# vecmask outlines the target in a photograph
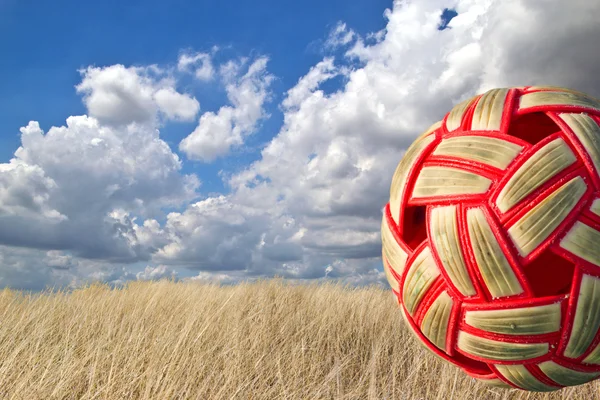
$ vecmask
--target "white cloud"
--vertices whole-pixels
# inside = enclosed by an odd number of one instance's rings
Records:
[[[275,276],[285,279],[285,284],[297,285],[301,285],[309,283],[319,283],[334,282],[343,285],[348,285],[357,287],[373,285],[381,287],[383,278],[382,273],[375,268],[365,267],[363,261],[351,260],[336,260],[320,270],[313,276],[305,275],[298,277],[298,271],[304,272],[301,268],[285,263],[282,264],[280,269],[273,272]],[[180,279],[185,282],[194,281],[205,283],[224,285],[232,285],[244,282],[254,282],[265,277],[258,275],[253,275],[245,271],[228,271],[225,273],[206,271],[200,271],[196,276]]]
[[[171,86],[167,88],[161,88],[154,93],[154,100],[160,111],[169,119],[173,120],[192,121],[196,116],[200,108],[199,103],[195,98],[192,98],[187,95],[176,92]]]
[[[336,279],[355,284],[385,282],[384,274],[375,270],[381,250],[378,236],[382,205],[387,201],[392,174],[405,149],[419,133],[442,117],[458,101],[494,86],[542,84],[562,85],[600,96],[600,65],[596,42],[600,35],[600,27],[592,17],[600,12],[600,3],[580,0],[547,4],[522,1],[428,0],[396,3],[386,14],[387,28],[373,35],[375,43],[354,33],[344,60],[323,59],[288,91],[281,107],[285,119],[276,137],[263,149],[259,160],[227,178],[231,193],[196,199],[197,178],[180,174],[181,162],[150,123],[157,90],[175,85],[160,86],[159,72],[149,70],[150,84],[117,68],[109,71],[131,77],[115,79],[122,86],[99,85],[100,100],[85,99],[93,116],[70,117],[65,127],[53,127],[45,134],[35,122],[22,129],[22,145],[11,162],[0,166],[0,243],[43,250],[0,248],[0,284],[38,287],[41,282],[67,282],[72,285],[91,277],[119,283],[138,278],[119,263],[144,260],[152,265],[138,277],[157,276],[183,266],[200,271],[195,279],[229,283],[277,274],[293,281]],[[243,144],[264,116],[272,77],[266,70],[266,57],[250,62],[246,60],[227,62],[219,68],[231,104],[214,113],[204,113],[196,130],[179,145],[190,158],[209,161]],[[438,30],[442,9],[455,6],[458,13],[445,31]],[[339,91],[325,94],[321,83],[339,74],[346,79]],[[193,201],[183,211],[169,213],[164,223],[160,223],[160,207]],[[100,101],[110,96],[128,113]],[[135,121],[147,122],[114,127],[114,121]]]
[[[69,278],[64,278],[60,273],[61,271],[53,268],[49,268],[43,261],[45,255],[43,251],[33,249],[0,245],[0,287],[9,287],[18,290],[42,290],[48,285],[67,286],[70,282]]]
[[[336,25],[331,31],[325,43],[325,47],[329,48],[333,48],[340,47],[347,45],[353,41],[357,36],[355,32],[347,27],[346,23],[340,21]]]
[[[60,251],[46,251],[21,247],[16,247],[0,245],[0,287],[9,287],[16,290],[27,290],[38,291],[51,288],[56,289],[60,288],[65,289],[76,288],[93,280],[97,280],[113,285],[121,285],[136,278],[136,276],[123,266],[100,260],[94,260],[78,259],[67,253]]]
[[[57,190],[57,184],[53,179],[46,176],[44,170],[36,165],[30,165],[18,159],[13,159],[8,163],[0,164],[0,216],[17,216],[34,219],[38,218],[57,222],[67,219],[67,217],[51,207],[48,203],[51,193]],[[32,123],[23,130],[40,128],[37,124]]]
[[[244,59],[239,62],[231,61],[222,66],[220,73],[224,80],[228,98],[232,106],[223,106],[216,112],[207,112],[202,115],[198,125],[194,131],[180,142],[179,149],[186,154],[188,158],[205,162],[212,162],[218,157],[226,155],[232,148],[243,144],[246,137],[254,132],[259,121],[268,116],[264,109],[264,105],[269,96],[269,87],[274,77],[266,71],[266,67],[268,59],[262,56],[252,63],[245,74],[241,75],[240,70],[248,61]]]
[[[62,251],[56,250],[49,250],[46,254],[44,261],[48,267],[61,270],[68,270],[76,267],[80,263],[73,256]]]
[[[7,254],[24,254],[10,246],[18,246],[32,253],[31,265],[25,268],[17,261],[0,264],[0,282],[16,287],[37,287],[30,279],[37,268],[40,273],[40,285],[44,282],[80,283],[89,278],[115,282],[136,278],[116,264],[147,260],[157,247],[143,247],[144,237],[137,239],[133,214],[142,219],[163,215],[163,207],[178,207],[198,197],[199,179],[194,175],[181,175],[182,161],[158,135],[156,113],[170,119],[192,119],[197,111],[198,101],[175,91],[175,82],[159,67],[129,68],[117,65],[104,68],[89,68],[83,72],[82,83],[78,87],[92,116],[72,116],[67,118],[65,126],[52,127],[45,133],[36,120],[21,129],[21,144],[9,162],[0,164],[0,241]],[[13,260],[16,255],[4,259]]]
[[[133,124],[123,127],[104,126],[96,118],[85,116],[68,117],[66,126],[52,127],[45,134],[36,121],[21,130],[21,144],[10,163],[0,164],[0,242],[5,244],[57,250],[70,250],[75,256],[115,260],[134,260],[148,258],[151,250],[139,246],[132,230],[132,220],[122,217],[131,213],[145,217],[161,215],[161,208],[179,206],[197,197],[199,182],[196,175],[181,175],[181,161],[160,138],[156,129],[148,126]]]
[[[157,233],[165,238],[167,243],[155,253],[153,259],[157,262],[183,264],[193,268],[209,270],[223,269],[230,270],[246,269],[252,265],[253,249],[259,245],[262,233],[271,222],[272,217],[267,210],[256,209],[233,203],[225,195],[204,200],[193,204],[184,213],[169,213],[165,229]]]
[[[482,80],[479,91],[498,86],[516,86],[524,83],[536,85],[549,83],[581,90],[600,98],[600,80],[596,78],[600,72],[598,41],[600,37],[600,26],[597,22],[597,16],[600,12],[600,3],[595,1],[577,0],[566,2],[553,1],[551,6],[546,2],[513,1],[506,2],[496,1],[492,3],[485,17],[486,23],[482,30],[481,43],[481,57],[485,62]],[[460,15],[451,21],[451,26],[460,22]],[[457,12],[462,12],[462,7],[458,7]],[[500,41],[501,46],[493,46]]]
[[[152,122],[160,111],[167,119],[180,120],[193,120],[200,108],[199,101],[187,94],[178,93],[174,87],[175,81],[167,76],[163,70],[156,66],[146,67],[128,67],[118,64],[105,67],[90,67],[80,71],[83,78],[81,83],[76,86],[77,92],[83,94],[85,103],[90,116],[97,118],[102,124],[123,125],[135,122],[139,123]]]
[[[519,1],[459,1],[456,8],[459,15],[450,22],[451,29],[438,31],[442,9],[455,5],[447,1],[394,2],[394,9],[384,13],[389,20],[386,29],[376,35],[377,43],[371,44],[359,37],[347,52],[348,64],[337,67],[329,58],[316,65],[289,90],[283,103],[284,123],[279,133],[264,149],[259,160],[229,179],[232,190],[230,195],[205,200],[202,207],[194,206],[175,216],[165,226],[161,237],[170,240],[153,257],[169,257],[169,263],[176,263],[178,259],[193,259],[196,254],[218,254],[214,248],[223,245],[239,262],[216,256],[197,268],[222,271],[201,273],[202,280],[236,266],[223,280],[279,273],[291,279],[338,277],[356,282],[370,280],[385,282],[383,274],[371,272],[381,251],[379,239],[381,208],[388,199],[391,176],[404,151],[419,133],[438,120],[459,101],[493,85],[553,84],[571,86],[597,96],[600,92],[598,53],[593,45],[594,39],[600,37],[600,28],[591,17],[600,7],[583,1],[566,4],[556,2],[555,8]],[[350,70],[344,73],[347,80],[341,91],[326,95],[319,86],[344,67]],[[268,258],[268,254],[290,255],[289,259]],[[236,223],[220,223],[219,214]],[[336,30],[339,34],[349,30],[341,24]],[[287,219],[295,221],[286,228],[282,222]],[[535,15],[535,23],[526,23],[530,15]],[[213,204],[217,211],[205,209],[207,204]],[[543,54],[552,54],[552,60],[544,59]],[[519,22],[513,23],[515,13]]]
[[[165,278],[170,278],[175,280],[177,276],[177,272],[171,268],[164,265],[160,265],[156,267],[147,266],[143,271],[136,274],[137,280],[159,280]]]
[[[299,80],[297,84],[288,91],[286,96],[282,103],[284,108],[289,109],[301,105],[306,98],[310,97],[319,86],[323,82],[336,76],[340,73],[335,66],[333,57],[328,57],[323,60],[311,68],[309,72]]]
[[[179,56],[177,67],[179,71],[186,72],[193,72],[196,78],[202,81],[207,81],[213,78],[215,73],[215,70],[213,66],[211,54],[198,52],[200,53],[184,53]],[[213,53],[218,49],[213,47]]]

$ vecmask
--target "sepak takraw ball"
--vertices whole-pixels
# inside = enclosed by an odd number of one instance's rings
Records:
[[[490,384],[534,391],[551,391],[588,382],[600,376],[600,101],[580,92],[556,87],[522,87],[494,89],[458,104],[439,122],[420,135],[404,154],[392,178],[389,203],[385,207],[382,222],[382,240],[384,269],[407,325],[427,348],[473,377]]]

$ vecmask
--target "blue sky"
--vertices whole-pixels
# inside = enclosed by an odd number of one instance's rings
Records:
[[[67,116],[85,112],[85,108],[74,88],[81,80],[78,70],[89,65],[102,66],[116,64],[133,65],[172,64],[182,50],[208,51],[214,46],[225,48],[220,56],[259,54],[270,56],[269,70],[278,78],[273,85],[274,95],[268,111],[272,115],[252,140],[253,144],[260,146],[276,134],[281,122],[282,115],[277,106],[284,91],[292,87],[305,72],[323,57],[322,43],[338,21],[344,21],[361,35],[384,28],[383,10],[392,6],[392,1],[384,0],[282,2],[277,0],[252,2],[194,1],[108,1],[91,3],[72,1],[34,3],[30,1],[7,1],[1,3],[0,36],[12,39],[0,41],[0,53],[8,55],[0,60],[0,74],[12,77],[3,84],[0,102],[0,161],[8,161],[19,144],[18,129],[34,119],[44,128],[63,125]],[[185,162],[184,171],[199,173],[205,180],[204,191],[227,191],[216,173],[221,169],[230,169],[258,158],[259,151],[255,150],[223,159],[210,166]],[[203,111],[217,110],[226,99],[223,89],[217,85],[196,85],[189,82],[188,90],[193,91],[202,105]],[[160,133],[177,153],[176,144],[193,129],[195,122],[169,125]],[[339,89],[339,83],[329,89]]]
[[[220,2],[216,1],[41,2],[0,0],[0,167],[0,287],[39,290],[48,285],[74,287],[94,279],[114,284],[174,275],[182,279],[230,283],[277,275],[293,281],[337,280],[354,285],[378,284],[388,288],[381,266],[381,209],[388,200],[392,173],[411,141],[461,100],[495,87],[546,84],[570,87],[599,96],[597,48],[599,3],[582,0],[555,3],[550,7],[523,0],[397,0]]]

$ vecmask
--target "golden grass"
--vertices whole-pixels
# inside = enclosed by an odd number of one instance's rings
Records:
[[[420,346],[405,327],[391,292],[373,287],[358,289],[329,284],[321,285],[293,286],[277,279],[222,287],[215,285],[166,281],[156,282],[134,282],[119,290],[96,284],[69,293],[57,292],[32,296],[9,290],[0,291],[0,398],[15,399],[385,399],[592,399],[598,396],[600,384],[594,383],[553,393],[541,394],[487,387],[467,377],[455,367],[439,360]]]

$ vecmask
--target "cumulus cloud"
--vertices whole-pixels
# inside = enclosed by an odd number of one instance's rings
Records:
[[[189,121],[194,119],[200,108],[200,104],[194,97],[176,91],[174,79],[168,77],[163,70],[156,66],[146,67],[128,67],[118,64],[105,67],[89,67],[80,71],[83,79],[76,87],[77,92],[83,95],[84,102],[90,115],[105,124],[124,125],[134,122],[140,123],[151,122],[160,113],[168,119]]]
[[[485,61],[480,91],[499,86],[516,86],[525,83],[534,85],[550,83],[584,91],[600,98],[600,81],[597,77],[600,72],[599,55],[597,42],[600,35],[600,27],[596,17],[600,11],[600,3],[583,0],[576,0],[568,2],[552,2],[551,7],[548,1],[536,2],[515,1],[494,1],[486,13],[481,36],[481,58]],[[458,15],[458,21],[452,20],[451,25],[469,23]],[[461,5],[456,10],[460,13],[465,7]],[[501,46],[493,46],[500,41]]]
[[[40,273],[40,284],[58,282],[70,284],[88,279],[100,279],[110,282],[123,282],[134,277],[118,264],[147,260],[157,247],[144,247],[144,238],[136,237],[136,218],[147,219],[163,215],[164,207],[179,207],[198,197],[199,180],[195,174],[181,174],[182,161],[159,136],[157,114],[173,120],[193,117],[197,111],[198,101],[176,91],[174,81],[159,67],[129,68],[118,65],[102,68],[89,67],[82,74],[82,81],[78,88],[91,115],[69,116],[64,126],[53,126],[45,132],[36,120],[21,129],[21,144],[9,162],[0,164],[0,242],[6,255],[0,269],[0,282],[15,287],[39,287],[31,281],[35,269]],[[26,250],[32,252],[27,268],[14,260]]]
[[[72,256],[72,255],[59,250],[52,250],[47,252],[44,261],[48,267],[61,270],[68,270],[76,267],[79,265],[79,261]]]
[[[179,93],[171,87],[158,89],[154,94],[154,100],[159,110],[169,119],[173,120],[190,121],[194,119],[200,108],[199,103],[196,99],[184,94]]]
[[[466,0],[451,4],[447,1],[433,0],[420,2],[395,2],[393,9],[385,11],[386,29],[362,38],[341,23],[334,29],[331,43],[350,45],[343,60],[325,59],[316,65],[289,90],[283,104],[284,122],[278,134],[263,150],[260,159],[227,180],[232,190],[230,195],[205,200],[202,207],[192,206],[164,226],[161,238],[173,238],[154,255],[173,263],[198,249],[212,249],[216,243],[231,243],[226,248],[240,256],[237,262],[221,257],[213,257],[202,269],[209,270],[198,275],[205,279],[235,266],[236,270],[225,275],[238,279],[262,274],[280,274],[290,279],[320,279],[326,276],[353,281],[386,282],[381,272],[372,273],[380,252],[379,230],[382,207],[387,200],[392,172],[408,146],[419,133],[438,120],[459,101],[494,86],[544,84],[571,86],[597,96],[600,92],[594,38],[600,37],[600,30],[590,16],[600,11],[600,6],[583,0],[548,7],[518,0],[485,2]],[[196,233],[214,225],[207,222],[216,211],[204,208],[212,203],[230,224],[222,224],[214,231],[221,239]],[[339,92],[326,94],[319,86],[344,68],[347,81]],[[441,10],[455,5],[458,15],[448,25],[453,29],[439,30]],[[281,221],[287,218],[294,221],[285,230]],[[266,246],[268,237],[282,237]]]
[[[285,279],[286,284],[297,285],[301,285],[309,283],[327,283],[329,282],[353,287],[376,286],[382,287],[382,279],[381,272],[375,268],[369,267],[361,260],[340,260],[338,259],[327,265],[324,270],[313,276],[306,275],[302,268],[296,267],[287,263],[283,263],[278,271],[274,271],[274,276]],[[197,275],[181,279],[183,282],[197,282],[224,285],[234,285],[243,282],[251,283],[264,278],[263,276],[250,274],[246,271],[227,271],[226,273],[205,271],[200,271]]]
[[[286,96],[282,103],[282,106],[287,109],[297,107],[302,104],[304,100],[311,96],[316,89],[324,82],[336,76],[340,73],[334,64],[334,57],[326,57],[326,58],[314,66],[310,68],[310,70],[306,75],[299,79],[298,83],[288,91]]]
[[[57,184],[53,179],[46,176],[44,170],[36,165],[30,165],[18,159],[13,159],[8,163],[0,164],[0,215],[7,216],[18,216],[33,219],[39,219],[56,222],[67,219],[67,217],[51,207],[48,203],[51,193],[57,189]],[[31,124],[25,129],[39,129],[39,125],[35,124]]]
[[[353,284],[386,283],[383,273],[375,269],[380,260],[379,232],[382,206],[387,202],[392,174],[405,150],[420,132],[443,117],[457,102],[493,86],[546,84],[568,86],[600,97],[600,66],[595,41],[600,35],[600,27],[592,17],[600,12],[600,3],[581,0],[547,3],[518,0],[456,1],[430,0],[406,2],[398,1],[385,13],[386,29],[361,37],[347,26],[338,25],[336,34],[346,51],[342,58],[326,58],[315,65],[288,90],[281,105],[284,121],[276,136],[264,147],[258,160],[225,178],[229,193],[197,198],[198,178],[180,174],[181,162],[149,123],[152,107],[165,115],[168,107],[157,105],[156,92],[176,85],[162,86],[159,72],[148,72],[150,83],[139,77],[117,79],[121,86],[99,85],[100,98],[89,100],[96,89],[88,89],[85,99],[91,116],[69,117],[66,126],[50,128],[46,134],[33,122],[21,131],[22,144],[11,163],[0,165],[0,239],[3,260],[0,283],[35,287],[42,282],[67,282],[72,285],[90,276],[116,283],[138,278],[119,263],[147,260],[149,269],[139,274],[139,278],[160,276],[181,267],[199,270],[194,279],[228,283],[278,275],[295,282],[336,279]],[[267,58],[227,62],[214,70],[226,87],[230,104],[201,116],[197,129],[180,143],[180,149],[191,159],[209,162],[243,144],[265,116],[273,77],[266,71]],[[452,6],[459,14],[448,23],[451,29],[439,30],[441,11]],[[338,91],[327,93],[322,87],[324,82],[342,74],[345,80]],[[186,206],[161,218],[160,207],[177,204]],[[193,72],[204,65],[200,57],[184,66]],[[111,96],[121,108],[105,106],[103,100]],[[111,72],[131,76],[117,68]],[[7,246],[26,246],[36,251]]]
[[[226,155],[232,147],[239,146],[243,144],[246,137],[255,131],[260,120],[268,116],[264,108],[265,103],[269,97],[269,87],[275,76],[268,73],[266,68],[268,60],[266,57],[260,57],[248,66],[247,70],[243,76],[241,70],[247,63],[247,59],[243,59],[238,62],[231,61],[220,67],[220,74],[224,81],[228,98],[231,105],[221,107],[217,112],[207,112],[202,115],[198,125],[194,131],[180,142],[179,148],[189,159],[207,162],[213,161],[218,157]]]
[[[218,196],[194,203],[184,213],[170,213],[167,217],[167,221],[163,230],[157,233],[168,243],[156,251],[153,259],[158,262],[182,264],[192,268],[208,270],[234,270],[247,269],[253,265],[254,249],[261,244],[261,239],[264,231],[272,222],[274,216],[269,214],[269,210],[259,209],[245,206],[235,202],[225,196]],[[269,246],[266,242],[261,246]]]
[[[132,273],[123,265],[115,264],[101,260],[78,259],[67,252],[59,251],[44,251],[35,249],[0,245],[0,287],[8,287],[17,290],[40,291],[46,289],[73,289],[92,281],[98,281],[117,286],[136,279],[136,275]]]
[[[148,126],[133,124],[118,127],[102,125],[97,119],[87,116],[74,116],[67,119],[66,126],[52,127],[45,133],[34,120],[21,130],[21,144],[10,163],[0,164],[0,243],[10,245],[52,250],[69,250],[78,257],[99,258],[115,261],[147,259],[151,250],[139,246],[132,227],[133,221],[122,216],[132,212],[145,218],[161,214],[161,208],[179,206],[197,197],[197,190],[200,184],[196,175],[181,175],[181,161],[160,137],[157,130]]]
[[[53,269],[46,266],[43,262],[44,252],[37,250],[25,248],[18,248],[0,245],[0,287],[9,287],[18,290],[29,290],[36,291],[43,290],[46,286],[55,284],[59,286],[68,285],[70,280],[61,278],[59,274],[55,274]]]
[[[175,281],[178,273],[171,268],[164,265],[160,265],[156,267],[147,266],[143,271],[136,274],[137,280],[158,280],[166,278],[169,278]]]
[[[356,37],[356,33],[351,29],[347,27],[346,23],[339,21],[336,25],[331,31],[325,43],[325,48],[334,48],[343,46],[347,45],[353,41]]]
[[[214,77],[215,71],[212,61],[212,54],[199,52],[197,53],[184,53],[179,56],[177,67],[180,72],[192,72],[196,78],[202,81],[206,81],[210,80]],[[213,53],[218,49],[213,47]]]

